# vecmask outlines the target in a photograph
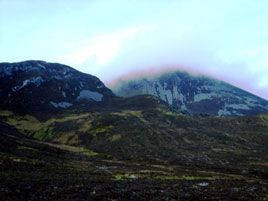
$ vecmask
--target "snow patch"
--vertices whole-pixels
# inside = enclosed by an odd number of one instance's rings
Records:
[[[228,87],[224,85],[219,83],[219,84],[214,83],[216,84],[212,85],[204,85],[203,88],[207,90],[216,91],[231,91],[229,87],[228,89]]]
[[[53,73],[57,71],[55,69],[51,69],[51,68],[47,70],[51,73]]]
[[[167,85],[168,84],[164,83],[164,87],[160,84],[162,83],[157,82],[155,86],[157,90],[158,94],[157,94],[161,99],[165,101],[171,105],[173,104],[173,99],[171,90],[167,89],[166,90]]]
[[[225,106],[231,108],[235,109],[250,110],[249,106],[244,104],[229,104]]]
[[[247,97],[245,97],[246,101],[245,99],[246,104],[252,107],[255,107],[257,106],[264,107],[262,106],[261,105],[257,103],[257,101],[251,98]]]
[[[56,80],[60,80],[64,79],[60,76],[56,76],[52,77],[55,78]]]
[[[244,116],[244,114],[242,114],[236,111],[233,112],[237,115],[235,116]]]
[[[245,110],[249,110],[251,109],[247,106],[249,105],[241,104],[225,104],[224,108],[218,111],[218,115],[221,116],[227,116],[232,114],[233,113],[237,116],[244,116],[244,115],[236,111],[234,111],[230,112],[227,108],[231,108],[231,110],[235,109],[236,110],[240,110],[238,109]]]
[[[186,110],[187,108],[185,105],[184,100],[185,102],[185,98],[182,93],[179,93],[178,90],[177,85],[174,85],[173,88],[173,99],[177,100],[181,100],[180,101],[182,105],[181,108],[182,110]]]
[[[78,101],[84,99],[92,100],[97,101],[102,101],[103,95],[97,92],[93,92],[89,90],[82,90],[77,98]]]
[[[50,104],[54,106],[56,108],[67,108],[72,106],[73,104],[66,102],[62,102],[56,103],[51,101]]]
[[[194,102],[199,102],[203,100],[212,99],[212,98],[217,96],[217,94],[215,93],[202,93],[200,94],[196,94],[194,97]]]
[[[206,182],[202,182],[202,183],[197,184],[202,187],[205,187],[209,185],[210,184]]]
[[[40,70],[41,65],[40,63],[34,64],[28,63],[24,62],[26,63],[16,64],[7,64],[2,68],[0,68],[0,76],[1,78],[7,76],[11,76],[14,72],[21,71],[27,72],[37,70],[37,71]]]
[[[103,88],[104,88],[104,86],[101,82],[99,86],[98,84],[97,87],[98,89]]]
[[[3,77],[12,75],[13,71],[13,68],[11,67],[7,67],[5,68],[0,68],[0,77],[2,78]]]
[[[157,92],[156,92],[155,88],[153,88],[151,84],[147,83],[146,83],[143,85],[142,94],[148,94],[157,96]]]
[[[45,69],[47,68],[43,65],[39,63],[38,62],[38,66],[43,69]]]
[[[65,80],[66,79],[68,79],[72,77],[73,75],[74,74],[70,73],[66,75],[64,75]]]
[[[231,115],[231,112],[229,111],[225,108],[222,109],[218,111],[218,116],[226,116]]]
[[[66,98],[66,94],[63,90],[62,93],[62,94],[64,98]]]
[[[64,68],[62,73],[63,73],[65,79],[68,79],[72,77],[73,75],[73,74],[69,68]]]
[[[69,73],[70,71],[70,69],[65,67],[64,69],[63,67],[63,74],[65,75]]]
[[[13,91],[15,92],[32,83],[36,85],[36,87],[40,86],[42,82],[43,83],[44,82],[43,77],[42,79],[39,75],[38,77],[36,77],[29,79],[23,81],[22,85],[19,85],[12,88]]]

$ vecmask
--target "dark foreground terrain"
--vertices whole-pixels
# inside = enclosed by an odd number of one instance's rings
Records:
[[[243,117],[211,117],[189,116],[172,112],[156,98],[149,96],[139,96],[134,98],[114,100],[106,103],[104,107],[89,109],[81,107],[56,113],[17,113],[13,111],[2,110],[0,114],[0,200],[12,201],[33,200],[139,200],[214,200],[220,201],[235,200],[268,200],[268,115],[263,115]]]
[[[10,136],[5,134],[5,130],[11,131],[3,126],[1,130],[0,166],[1,170],[0,179],[0,199],[13,201],[30,200],[268,200],[268,181],[256,172],[251,172],[225,167],[217,168],[202,166],[175,165],[157,163],[146,161],[123,161],[106,154],[96,153],[84,148],[65,145],[59,145],[47,143],[25,138],[19,135]]]

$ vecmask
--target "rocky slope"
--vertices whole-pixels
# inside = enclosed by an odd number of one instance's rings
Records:
[[[114,97],[114,95],[97,77],[82,73],[68,66],[56,63],[49,63],[42,61],[24,61],[26,62],[12,63],[0,63],[0,100],[1,104],[0,108],[13,108],[30,110],[52,110],[71,107],[86,100],[90,103],[93,104],[100,102],[110,97]]]
[[[216,116],[240,116],[254,114],[264,113],[268,112],[268,101],[247,92],[224,82],[202,76],[193,76],[185,72],[173,71],[150,77],[142,77],[138,79],[127,81],[122,81],[111,89],[119,96],[126,97],[134,96],[140,94],[148,94],[157,96],[171,105],[177,110],[186,110],[190,113],[195,114],[204,114]]]

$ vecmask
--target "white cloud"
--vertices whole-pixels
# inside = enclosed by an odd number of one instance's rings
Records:
[[[131,28],[122,29],[116,32],[104,34],[88,38],[83,40],[70,42],[65,44],[69,49],[74,49],[59,58],[58,60],[64,63],[71,65],[80,66],[84,64],[89,60],[94,61],[95,66],[103,65],[109,63],[118,53],[126,41],[131,40],[134,36],[146,28],[142,27],[135,27]]]
[[[268,68],[268,57],[264,63],[264,66]]]
[[[239,55],[241,56],[252,57],[259,57],[265,55],[265,57],[268,53],[268,44],[266,45],[262,45],[258,47],[244,49],[240,51]]]
[[[268,81],[267,76],[263,76],[260,80],[258,84],[260,86],[258,87],[265,88],[263,87],[268,87]]]
[[[120,43],[116,42],[118,41],[113,41],[109,39],[104,39],[101,41],[97,41],[93,39],[89,44],[84,44],[81,48],[67,54],[58,59],[60,61],[67,64],[78,66],[90,59],[94,59],[95,63],[99,65],[109,62],[113,56],[114,57],[117,54],[120,48]]]

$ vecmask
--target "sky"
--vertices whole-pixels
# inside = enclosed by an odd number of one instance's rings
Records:
[[[123,76],[128,77],[137,73],[176,68],[220,79],[262,97],[268,100],[268,0],[145,0],[41,0],[0,0],[0,62],[16,62],[28,60],[41,60],[69,65],[80,71],[94,75],[98,77],[109,86],[114,80]]]

